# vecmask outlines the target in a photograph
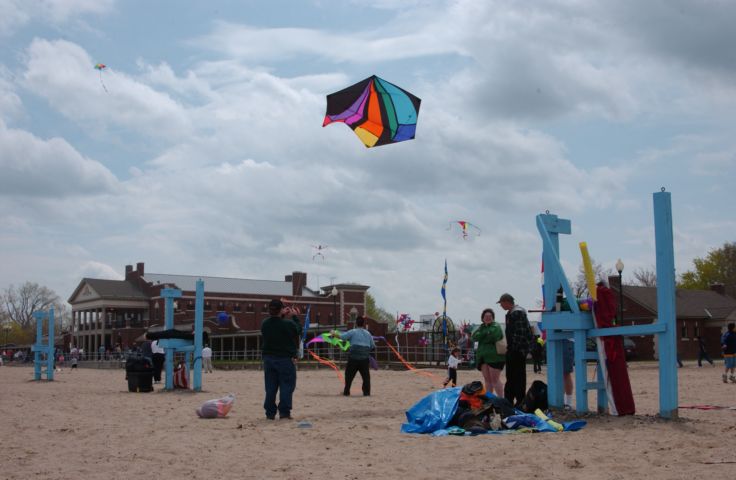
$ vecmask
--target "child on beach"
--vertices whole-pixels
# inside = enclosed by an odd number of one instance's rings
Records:
[[[448,368],[448,375],[443,383],[443,387],[446,387],[449,382],[453,388],[457,385],[457,370],[458,366],[461,361],[459,357],[460,352],[460,348],[453,348],[447,362]]]
[[[72,356],[71,359],[71,369],[77,369],[78,365],[77,364],[78,360],[76,356]]]

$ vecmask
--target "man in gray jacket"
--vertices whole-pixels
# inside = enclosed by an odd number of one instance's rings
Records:
[[[365,321],[364,317],[360,316],[355,319],[355,328],[348,331],[340,335],[341,340],[347,340],[350,342],[349,355],[345,373],[345,385],[343,395],[350,396],[350,388],[357,372],[360,372],[362,380],[362,390],[364,396],[370,396],[370,364],[369,359],[371,351],[375,349],[375,343],[370,332],[365,329]]]

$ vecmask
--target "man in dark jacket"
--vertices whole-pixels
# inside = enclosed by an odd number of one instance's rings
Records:
[[[507,380],[504,390],[504,397],[515,407],[521,404],[526,394],[526,359],[531,347],[533,336],[526,312],[523,308],[515,304],[514,297],[505,292],[497,303],[507,312],[505,333],[507,342],[506,363],[506,376]]]
[[[274,420],[277,410],[281,419],[291,419],[292,398],[296,385],[296,369],[295,365],[300,338],[301,328],[295,315],[291,308],[285,307],[279,299],[272,299],[269,305],[269,317],[264,320],[261,326],[262,342],[262,354],[265,385],[265,393],[264,407],[267,419]],[[279,405],[276,404],[276,396],[279,392]],[[294,315],[289,320],[285,317]]]

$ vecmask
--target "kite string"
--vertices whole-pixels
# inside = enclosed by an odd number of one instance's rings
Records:
[[[109,93],[106,87],[102,78],[102,69],[99,69],[99,77],[101,85],[106,93]]]

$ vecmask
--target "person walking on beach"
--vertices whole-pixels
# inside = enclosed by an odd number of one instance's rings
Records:
[[[734,375],[734,371],[736,367],[736,324],[732,322],[727,325],[727,332],[722,336],[721,343],[725,365],[725,370],[722,376],[723,383],[727,383],[727,379],[736,384],[736,378]],[[728,375],[730,371],[730,377]]]
[[[210,373],[213,371],[212,364],[212,350],[207,343],[202,350],[201,354],[203,363],[203,371]]]
[[[448,359],[447,363],[448,369],[448,373],[447,377],[443,383],[443,387],[445,387],[449,384],[454,388],[457,384],[457,371],[459,364],[461,361],[459,357],[460,355],[460,348],[455,347],[457,348],[453,348]]]
[[[267,419],[273,420],[278,410],[280,419],[291,419],[292,399],[296,384],[297,377],[295,364],[298,351],[301,329],[297,321],[284,318],[293,314],[292,308],[286,307],[279,299],[272,299],[269,305],[269,317],[264,320],[261,325],[262,345],[262,354],[265,388],[265,394],[264,407]],[[279,404],[275,404],[277,392],[279,396]]]
[[[506,359],[504,355],[497,352],[497,342],[503,339],[504,333],[501,327],[495,320],[495,313],[491,308],[485,308],[481,315],[482,325],[474,331],[471,337],[473,341],[478,342],[478,347],[475,354],[476,364],[476,368],[481,371],[484,381],[486,391],[500,397],[504,397],[504,386],[500,378]]]
[[[532,332],[526,312],[523,308],[515,304],[514,296],[504,292],[497,303],[506,311],[506,327],[505,331],[507,341],[506,364],[506,383],[504,391],[505,398],[515,406],[520,405],[526,394],[526,359],[530,349],[532,340]]]
[[[707,351],[704,339],[698,335],[697,337],[699,349],[698,356],[698,367],[702,367],[702,360],[704,359],[711,364],[711,366],[715,367],[714,363],[708,354]]]
[[[369,396],[371,391],[370,374],[370,354],[375,348],[375,343],[370,332],[365,327],[365,318],[359,315],[355,321],[355,328],[344,333],[340,334],[340,339],[350,341],[350,347],[348,353],[348,361],[346,365],[345,376],[344,396],[349,396],[352,383],[357,372],[360,372],[362,380],[362,390],[364,396]]]

